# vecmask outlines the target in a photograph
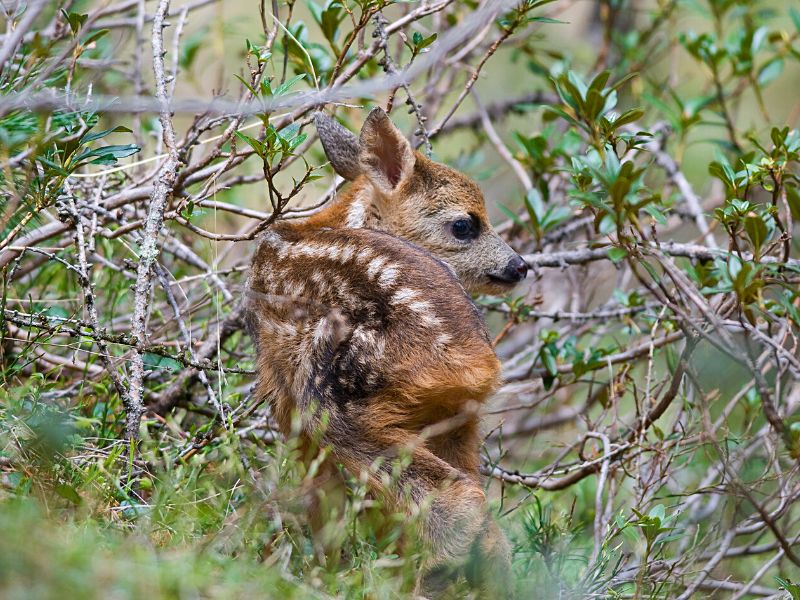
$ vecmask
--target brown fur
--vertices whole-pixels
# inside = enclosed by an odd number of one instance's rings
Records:
[[[302,445],[310,448],[314,439],[331,448],[333,459],[355,476],[367,476],[371,492],[391,511],[412,512],[412,506],[433,497],[430,513],[420,533],[432,556],[425,568],[428,593],[436,589],[436,577],[472,560],[481,568],[471,569],[477,586],[498,595],[508,583],[508,545],[487,512],[479,472],[480,435],[477,408],[498,385],[500,369],[481,316],[464,289],[491,291],[503,286],[485,274],[501,270],[514,253],[490,227],[478,186],[461,174],[414,153],[383,112],[372,111],[357,142],[342,128],[322,122],[330,138],[322,138],[327,153],[339,151],[345,159],[331,161],[349,176],[355,175],[354,156],[358,155],[360,171],[349,190],[321,212],[303,221],[281,222],[265,235],[252,262],[247,323],[258,349],[258,395],[271,399],[274,417],[284,433],[290,433],[293,413],[300,412]],[[480,235],[467,244],[448,235],[450,222],[468,214],[481,222]],[[411,463],[401,476],[400,485],[385,486],[393,457],[403,450],[411,453]]]

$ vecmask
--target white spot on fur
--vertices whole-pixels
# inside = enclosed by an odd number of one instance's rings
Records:
[[[283,286],[285,290],[285,294],[291,298],[289,299],[297,299],[302,297],[305,293],[305,285],[301,281],[283,280]]]
[[[339,299],[339,301],[344,302],[347,306],[351,303],[350,301],[355,300],[350,287],[345,279],[335,274],[331,274],[329,277],[329,281],[335,294],[335,297]]]
[[[267,293],[274,292],[279,289],[280,283],[282,280],[281,270],[277,269],[271,269],[269,276],[261,278],[259,285],[260,290],[255,290],[252,285],[252,283],[248,283],[248,288],[257,293]]]
[[[395,283],[398,272],[398,268],[395,266],[387,266],[381,273],[378,279],[379,285],[382,287],[388,287]]]
[[[315,345],[319,345],[322,341],[330,338],[331,333],[328,320],[326,317],[321,318],[314,329],[313,342]]]
[[[353,331],[353,341],[365,347],[371,347],[375,345],[375,333],[372,331],[367,329],[360,325]]]
[[[421,314],[426,313],[432,308],[431,304],[427,301],[415,301],[408,304],[409,308],[413,311]]]
[[[376,334],[375,330],[368,329],[360,325],[353,330],[352,337],[353,344],[359,347],[361,356],[358,359],[361,364],[367,364],[367,354],[371,358],[380,358],[383,354],[385,350],[385,344],[384,339]]]
[[[366,211],[362,199],[355,199],[350,206],[347,213],[346,223],[349,228],[360,228],[365,226],[366,220]]]
[[[341,251],[340,247],[335,245],[331,245],[325,249],[325,253],[330,260],[339,261],[341,256]]]
[[[429,313],[425,313],[424,315],[421,315],[421,319],[426,326],[431,327],[437,327],[441,325],[441,322],[439,318]]]
[[[303,255],[308,256],[314,258],[318,258],[324,255],[324,249],[317,246],[309,243],[302,242],[294,245],[293,252],[297,255]]]
[[[404,304],[408,302],[417,298],[418,294],[416,291],[409,288],[402,288],[393,294],[391,302],[393,304]]]
[[[357,253],[356,257],[357,261],[362,262],[366,262],[371,260],[373,255],[371,248],[363,248]]]
[[[380,256],[371,260],[367,268],[367,274],[369,278],[374,278],[377,274],[383,267],[386,262],[386,258]]]
[[[452,341],[452,337],[446,333],[442,333],[437,337],[435,341],[435,345],[442,347],[447,346]]]
[[[326,296],[330,286],[324,274],[320,271],[314,271],[311,275],[311,279],[313,283],[317,286],[316,293],[319,296]]]
[[[354,248],[349,246],[329,245],[321,245],[305,242],[301,242],[294,245],[293,250],[296,255],[302,255],[314,258],[325,258],[343,263],[351,260],[355,252]]]
[[[289,323],[281,322],[277,326],[278,331],[278,335],[285,338],[294,338],[297,334],[297,328],[293,325]]]
[[[340,260],[342,263],[350,261],[353,257],[356,249],[351,246],[345,246],[341,249]]]
[[[440,325],[441,323],[440,319],[433,314],[433,307],[428,301],[413,301],[413,302],[408,303],[408,308],[418,314],[421,322],[428,327],[434,327]]]
[[[278,234],[273,231],[267,231],[262,237],[263,242],[272,248],[277,252],[279,259],[285,259],[290,252],[291,248],[291,244],[286,241]]]

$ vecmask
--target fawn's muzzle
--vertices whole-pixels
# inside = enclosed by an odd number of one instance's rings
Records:
[[[499,273],[488,275],[493,280],[501,283],[512,284],[519,282],[527,276],[528,268],[527,264],[521,256],[515,255],[509,262],[503,270]]]

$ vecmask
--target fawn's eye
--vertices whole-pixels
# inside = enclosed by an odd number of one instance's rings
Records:
[[[477,238],[479,231],[477,220],[472,216],[471,218],[459,219],[453,222],[451,226],[452,233],[455,238],[461,240],[468,240]]]

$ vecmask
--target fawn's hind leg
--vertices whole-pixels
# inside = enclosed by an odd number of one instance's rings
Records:
[[[434,509],[438,508],[441,514],[462,516],[449,519],[448,528],[439,534],[434,529],[439,525],[430,519],[427,525],[433,529],[429,534],[432,538],[445,538],[445,548],[433,556],[423,573],[421,590],[424,595],[435,597],[460,575],[464,575],[472,588],[479,592],[479,598],[513,598],[513,581],[511,571],[511,551],[504,535],[487,510],[484,500],[478,509],[472,508],[470,516],[464,519],[464,493],[447,488],[434,504]],[[463,526],[459,533],[457,553],[453,552],[453,527]],[[467,495],[473,497],[477,495],[475,490],[468,490]],[[472,541],[467,548],[464,544],[468,540]]]
[[[462,571],[472,586],[482,591],[483,595],[503,598],[508,596],[505,589],[511,587],[511,577],[510,564],[511,550],[505,536],[488,511],[484,510],[481,531],[470,550],[468,559]],[[480,486],[480,462],[478,452],[481,442],[479,422],[477,415],[473,415],[461,425],[441,435],[429,439],[426,445],[434,454],[470,477],[470,479]],[[436,578],[446,580],[448,576],[452,576],[453,569],[447,569],[437,574],[435,568],[429,578],[431,585]],[[442,501],[447,502],[446,495]],[[452,510],[449,506],[446,510]]]
[[[405,430],[393,429],[378,432],[362,429],[358,445],[340,439],[332,446],[333,455],[354,475],[368,474],[368,484],[375,495],[382,499],[387,509],[413,515],[427,499],[431,503],[420,529],[421,540],[429,555],[423,564],[423,576],[422,593],[433,594],[438,583],[455,573],[464,572],[475,587],[502,598],[508,596],[503,586],[511,586],[509,551],[505,539],[489,514],[484,491],[474,479],[432,453],[418,436]],[[399,452],[409,452],[411,462],[400,474],[396,482],[391,481],[393,459]],[[382,459],[376,472],[374,467],[376,459]]]

